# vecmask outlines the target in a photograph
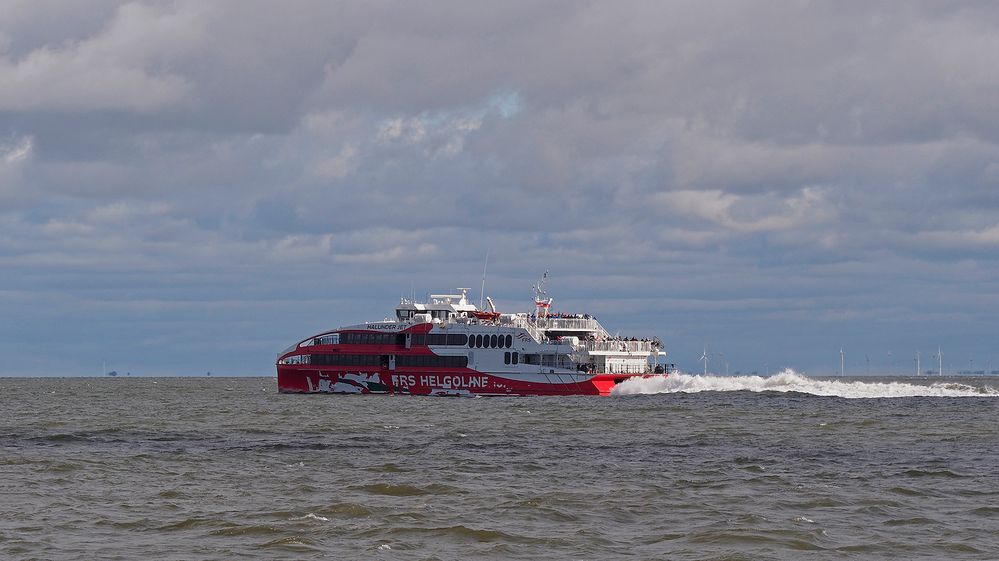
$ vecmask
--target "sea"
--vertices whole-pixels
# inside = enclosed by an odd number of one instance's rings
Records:
[[[772,377],[677,375],[624,382],[608,397],[437,398],[404,396],[294,395],[277,394],[275,378],[0,378],[0,560],[112,560],[349,559],[396,560],[545,559],[719,560],[999,559],[999,378],[811,378],[786,370]]]

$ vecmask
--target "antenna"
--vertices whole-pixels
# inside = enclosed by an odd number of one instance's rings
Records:
[[[544,299],[547,295],[543,288],[548,276],[549,272],[547,269],[543,276],[537,283],[532,286],[535,294],[535,304],[538,318],[547,316],[552,304],[553,300],[552,298]]]
[[[484,293],[484,289],[486,277],[486,272],[488,264],[489,254],[489,250],[487,250],[483,271],[482,280],[480,290],[480,298],[479,309],[482,309],[483,303]]]
[[[702,356],[699,360],[703,361],[704,363],[704,375],[707,376],[708,372],[708,356],[706,350],[706,344],[704,347],[704,352],[703,350]]]

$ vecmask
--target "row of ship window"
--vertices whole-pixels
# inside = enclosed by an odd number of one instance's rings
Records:
[[[388,368],[390,359],[388,355],[336,354],[318,354],[296,355],[282,360],[280,364],[305,364],[339,366],[368,366]],[[468,357],[463,355],[457,356],[413,355],[396,355],[395,360],[396,367],[447,367],[462,368],[468,366]],[[524,354],[514,351],[506,351],[504,355],[504,365],[511,365],[524,364],[568,368],[572,368],[576,366],[568,355],[536,354]]]
[[[513,335],[478,335],[427,333],[427,334],[411,334],[411,344],[418,346],[430,345],[435,346],[467,346],[471,348],[511,348],[513,344]],[[376,333],[364,332],[345,332],[326,335],[314,338],[314,345],[347,344],[376,345],[405,345],[405,334]]]
[[[468,343],[469,348],[508,348],[512,347],[513,340],[512,335],[497,335],[478,335],[470,336]]]
[[[348,366],[378,366],[386,369],[389,364],[389,355],[333,354],[313,354],[311,355],[302,355],[298,358],[304,359],[301,363],[310,363],[314,365]],[[398,355],[395,359],[396,367],[443,367],[460,368],[467,367],[468,361],[467,356],[403,355]]]

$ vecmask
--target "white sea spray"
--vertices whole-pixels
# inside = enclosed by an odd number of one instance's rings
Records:
[[[694,393],[710,391],[795,392],[815,395],[848,398],[959,397],[999,397],[999,391],[989,385],[981,388],[954,382],[937,382],[924,385],[901,381],[818,380],[804,376],[790,369],[786,369],[771,377],[755,376],[733,376],[693,375],[681,373],[645,378],[632,378],[616,386],[611,395],[655,394],[662,393]]]

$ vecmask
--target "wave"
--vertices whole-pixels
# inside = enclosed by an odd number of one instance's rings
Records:
[[[806,377],[790,369],[786,369],[776,375],[768,377],[754,376],[707,376],[678,373],[667,376],[654,376],[646,378],[632,378],[615,386],[611,395],[657,394],[662,393],[694,393],[710,391],[794,392],[822,396],[850,398],[955,397],[999,397],[999,390],[989,386],[979,387],[953,382],[941,382],[925,385],[902,382],[882,382],[819,380]]]

